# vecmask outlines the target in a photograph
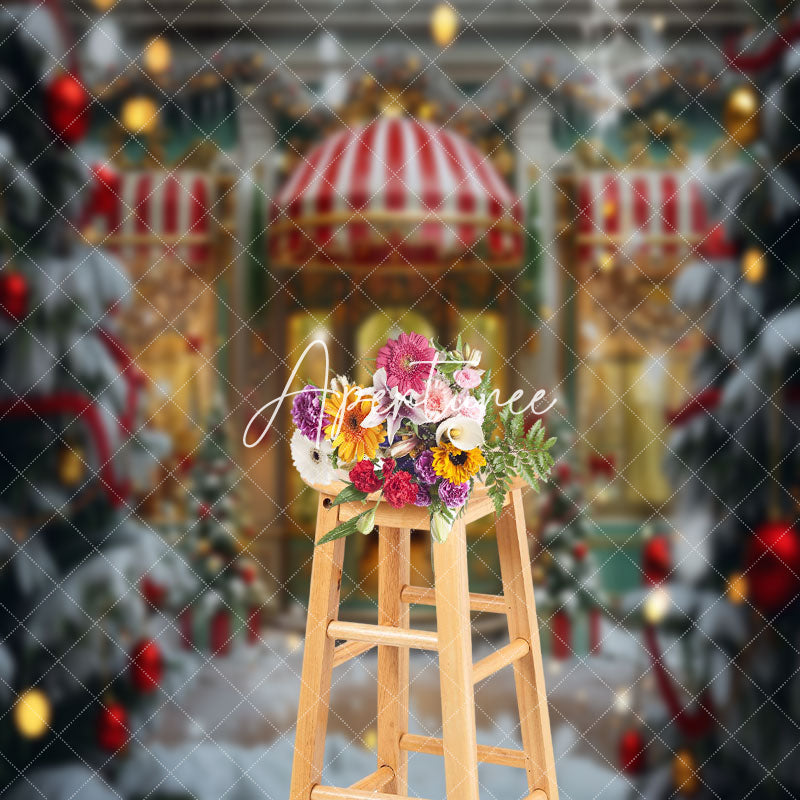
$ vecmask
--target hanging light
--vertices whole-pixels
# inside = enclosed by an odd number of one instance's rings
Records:
[[[121,113],[121,121],[124,128],[130,133],[135,135],[151,133],[155,129],[158,119],[158,107],[153,99],[145,95],[131,97],[125,101]]]
[[[453,7],[446,3],[441,3],[435,9],[431,18],[431,31],[433,39],[438,46],[444,48],[451,44],[457,34],[458,28],[458,17]]]
[[[668,612],[671,604],[671,598],[668,591],[664,587],[659,587],[650,592],[644,604],[644,616],[646,621],[651,624],[658,624],[664,619]]]
[[[101,12],[105,12],[112,8],[115,4],[117,0],[93,0],[93,4],[97,10]]]
[[[159,36],[152,39],[147,45],[143,53],[143,63],[146,70],[153,75],[160,75],[168,71],[171,65],[172,57],[171,49],[168,41],[164,38]]]
[[[21,735],[28,739],[38,738],[45,734],[49,728],[52,717],[52,709],[49,699],[44,692],[36,688],[30,688],[23,692],[18,698],[13,707],[13,719],[16,728]]]

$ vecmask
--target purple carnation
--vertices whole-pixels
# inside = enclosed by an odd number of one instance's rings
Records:
[[[459,483],[453,483],[443,479],[438,488],[438,492],[441,499],[448,508],[458,508],[464,505],[470,493],[470,486],[469,482]]]
[[[320,427],[320,418],[322,417],[321,431],[330,423],[330,417],[322,412],[321,391],[315,387],[308,385],[298,394],[294,398],[291,411],[292,418],[296,426],[306,438],[316,441]]]
[[[432,485],[437,481],[438,477],[433,469],[433,452],[430,450],[424,450],[416,459],[414,465],[414,469],[419,479],[424,483],[428,485]]]
[[[419,484],[417,486],[417,496],[413,504],[420,507],[427,507],[431,505],[431,499],[428,488]]]

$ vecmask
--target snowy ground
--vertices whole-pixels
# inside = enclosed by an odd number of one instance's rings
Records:
[[[148,753],[138,749],[128,759],[121,781],[145,795],[152,791],[188,792],[201,800],[287,800],[293,751],[294,724],[302,656],[302,640],[296,634],[266,632],[256,647],[238,646],[231,655],[206,662],[200,657],[181,674],[170,678],[182,687],[174,700],[160,712]],[[620,730],[630,722],[626,696],[620,701],[619,691],[635,683],[642,670],[637,643],[616,632],[607,637],[603,656],[549,663],[547,676],[561,797],[565,800],[616,799],[628,796],[630,786],[616,771],[616,751]],[[372,653],[346,665],[335,672],[324,780],[331,785],[346,786],[374,770],[376,655]],[[508,669],[480,685],[476,696],[480,742],[519,748],[513,679]],[[440,736],[438,673],[435,658],[423,653],[412,654],[411,731]],[[490,800],[517,800],[528,793],[522,771],[490,765],[481,765],[481,797]],[[434,800],[445,797],[441,758],[414,754],[410,758],[410,794]],[[494,643],[484,641],[476,645],[475,660],[489,653]]]

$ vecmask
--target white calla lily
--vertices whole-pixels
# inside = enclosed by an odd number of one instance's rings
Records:
[[[436,441],[439,445],[444,437],[456,447],[462,450],[470,450],[484,444],[484,438],[481,425],[475,420],[460,415],[444,420],[436,429]]]

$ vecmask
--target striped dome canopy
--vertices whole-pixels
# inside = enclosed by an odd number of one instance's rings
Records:
[[[270,250],[273,263],[295,267],[315,263],[377,267],[387,263],[439,267],[468,262],[484,263],[489,266],[516,265],[522,260],[523,240],[519,202],[485,155],[461,136],[413,118],[386,115],[360,128],[340,130],[315,147],[291,174],[274,199],[270,229]]]

